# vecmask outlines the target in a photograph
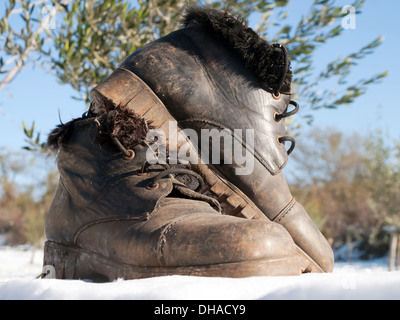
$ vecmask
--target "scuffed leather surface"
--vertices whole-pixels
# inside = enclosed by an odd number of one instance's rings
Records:
[[[253,174],[237,176],[233,165],[216,164],[215,168],[226,178],[248,196],[269,219],[273,220],[282,213],[293,199],[285,179],[281,171],[287,162],[287,152],[285,146],[277,141],[286,134],[283,121],[276,121],[274,115],[284,113],[290,100],[290,96],[284,94],[276,101],[267,88],[261,88],[253,76],[244,66],[238,57],[227,49],[223,42],[216,40],[199,27],[193,26],[174,32],[163,38],[147,45],[135,52],[122,63],[121,68],[131,71],[142,79],[153,90],[182,128],[195,129],[198,133],[203,129],[242,129],[240,130],[253,129],[255,134],[254,146],[255,166]],[[306,214],[297,206],[280,221],[297,240],[299,247],[311,253],[313,259],[327,271],[332,269],[332,251],[328,243],[319,232]],[[299,238],[297,229],[302,230]],[[313,246],[319,247],[316,251]],[[288,220],[290,216],[293,222]]]
[[[70,138],[61,144],[58,156],[58,167],[60,174],[60,182],[46,219],[46,233],[48,240],[70,243],[74,242],[75,233],[84,225],[94,220],[109,218],[113,217],[143,219],[153,211],[159,199],[169,194],[173,187],[170,179],[163,179],[159,184],[159,188],[153,191],[145,188],[160,171],[155,171],[144,176],[137,176],[141,166],[146,159],[146,153],[147,147],[140,146],[136,147],[136,157],[134,161],[127,161],[122,159],[121,153],[117,152],[108,145],[93,145],[98,130],[96,123],[93,119],[87,119],[76,125]]]
[[[97,251],[102,255],[115,261],[142,266],[160,266],[165,267],[195,265],[204,265],[257,260],[262,259],[279,259],[297,254],[291,238],[285,230],[277,224],[237,218],[218,214],[207,203],[193,200],[176,198],[164,198],[160,203],[159,208],[145,221],[112,221],[94,225],[82,232],[77,240],[77,245],[93,252]]]
[[[284,145],[279,144],[277,139],[285,134],[285,128],[283,122],[278,123],[274,119],[274,114],[284,112],[290,100],[289,96],[285,95],[279,100],[275,100],[270,93],[263,88],[259,88],[254,78],[233,53],[228,51],[225,46],[205,33],[200,27],[191,27],[174,32],[169,35],[141,48],[126,59],[121,66],[136,74],[150,86],[183,128],[188,127],[201,129],[202,123],[213,123],[217,129],[242,129],[244,134],[246,129],[254,129],[255,134],[254,149],[256,159],[266,167],[272,175],[280,172],[287,162],[287,153]]]
[[[222,215],[212,207],[200,193],[197,198],[195,192],[181,193],[182,198],[171,197],[175,179],[165,178],[158,181],[158,188],[145,188],[160,171],[150,168],[145,175],[139,174],[142,165],[146,158],[147,147],[139,145],[134,148],[136,156],[132,161],[123,160],[121,153],[107,144],[94,145],[97,129],[96,119],[90,119],[74,122],[70,135],[60,143],[58,159],[60,182],[47,216],[46,225],[46,236],[49,241],[100,255],[112,261],[135,266],[154,267],[198,266],[249,261],[285,259],[299,257],[294,242],[286,230],[281,226],[269,221],[257,221]],[[299,258],[296,274],[301,273],[305,264],[305,259]]]

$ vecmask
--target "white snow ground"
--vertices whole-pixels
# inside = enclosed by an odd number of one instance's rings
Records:
[[[387,272],[387,259],[382,259],[366,262],[357,261],[351,264],[337,263],[333,274],[307,274],[297,277],[255,277],[239,279],[217,278],[206,278],[182,276],[173,276],[126,281],[120,280],[111,283],[99,284],[76,280],[34,279],[42,270],[42,261],[43,255],[41,249],[35,252],[32,263],[32,251],[26,246],[14,247],[0,246],[0,300],[8,299],[17,300],[27,299],[31,300],[52,299],[94,299],[109,300],[130,299],[153,300],[250,300],[269,299],[350,300],[400,300],[400,272]]]

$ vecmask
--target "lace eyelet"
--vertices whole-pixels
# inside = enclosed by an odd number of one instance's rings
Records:
[[[275,112],[274,115],[274,120],[275,122],[279,122],[281,121],[283,117],[282,114],[281,114],[277,112]]]
[[[151,182],[150,184],[146,186],[146,189],[150,190],[154,190],[158,188],[159,186],[159,184],[157,183]]]
[[[130,154],[129,155],[125,155],[124,154],[123,159],[128,161],[133,160],[135,156],[135,152],[133,150],[129,149],[126,151]]]
[[[284,145],[283,140],[282,142],[282,137],[277,136],[277,138],[276,139],[278,144],[283,147]]]
[[[279,92],[274,92],[273,91],[272,96],[275,100],[279,100],[281,97],[281,93]]]

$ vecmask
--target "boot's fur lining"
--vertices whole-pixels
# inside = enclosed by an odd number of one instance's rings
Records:
[[[133,110],[126,108],[118,108],[111,111],[106,115],[107,121],[107,130],[110,135],[118,139],[122,145],[126,148],[130,148],[142,143],[146,140],[146,136],[149,130],[149,126],[145,119],[137,115]]]
[[[56,128],[52,130],[48,136],[47,142],[47,146],[54,149],[58,149],[63,139],[67,137],[71,130],[75,122],[82,120],[84,118],[77,118],[72,120],[67,123],[62,123],[56,126]]]
[[[195,22],[207,29],[216,36],[226,41],[229,46],[244,60],[246,67],[254,73],[263,86],[282,93],[290,93],[291,89],[292,75],[286,49],[282,47],[272,45],[263,39],[241,19],[234,16],[227,12],[206,7],[191,6],[185,11],[183,23],[186,28],[191,22]]]
[[[153,127],[129,108],[118,108],[107,113],[103,113],[101,116],[85,115],[79,118],[74,119],[65,124],[60,124],[49,134],[47,142],[48,146],[55,149],[58,149],[61,142],[67,140],[68,136],[78,124],[82,124],[82,127],[89,126],[88,122],[83,122],[84,120],[93,119],[98,127],[98,134],[95,143],[98,144],[112,143],[110,137],[112,136],[118,139],[125,148],[131,148],[146,141],[146,136],[149,130]]]

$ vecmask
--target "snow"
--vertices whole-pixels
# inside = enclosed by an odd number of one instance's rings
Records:
[[[368,300],[400,300],[400,271],[388,272],[386,258],[366,262],[356,261],[351,264],[340,262],[336,263],[334,272],[330,274],[306,274],[294,277],[255,277],[238,279],[177,276],[172,276],[135,280],[119,280],[109,283],[98,284],[87,281],[77,280],[35,279],[42,271],[43,250],[35,250],[33,257],[31,248],[26,246],[14,247],[0,246],[0,300],[8,299],[17,300],[67,299],[104,300],[121,300],[125,299],[136,300],[253,300],[274,299],[341,300],[345,299]]]

